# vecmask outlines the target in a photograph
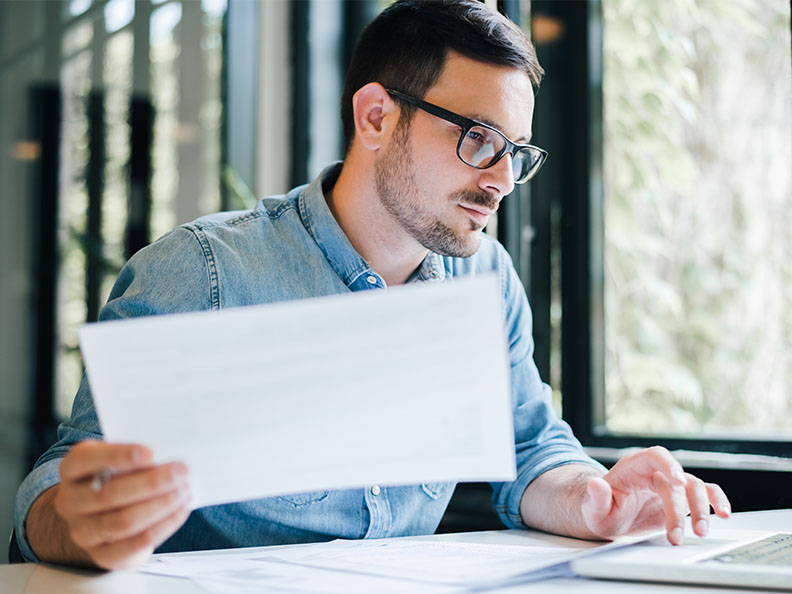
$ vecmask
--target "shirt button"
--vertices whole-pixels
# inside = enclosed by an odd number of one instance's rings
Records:
[[[367,277],[367,282],[372,285],[377,283],[377,278],[371,275]]]
[[[372,495],[374,496],[378,496],[380,494],[381,490],[379,486],[377,485],[373,485],[370,490]]]

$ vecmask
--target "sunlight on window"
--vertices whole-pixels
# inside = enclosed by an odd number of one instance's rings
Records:
[[[178,194],[179,177],[177,136],[178,132],[178,110],[180,97],[178,64],[180,48],[173,31],[181,19],[181,5],[169,4],[155,10],[151,18],[152,43],[150,49],[152,99],[155,110],[152,189],[152,218],[151,223],[154,237],[164,234],[177,224],[177,219],[174,206],[174,202]],[[173,6],[178,6],[178,19],[173,11]]]
[[[788,0],[745,0],[741,2],[666,0],[659,2],[604,0],[605,264],[607,429],[612,432],[718,437],[787,438],[792,434],[792,241],[792,81],[790,77],[790,5]]]
[[[135,12],[134,0],[109,0],[105,6],[104,10],[105,20],[105,27],[107,32],[112,33],[119,30],[128,24],[133,20]]]
[[[150,22],[150,39],[152,44],[161,44],[169,39],[176,25],[181,21],[182,15],[182,7],[180,3],[176,2],[164,6],[153,13]]]
[[[90,8],[92,4],[92,0],[70,0],[68,6],[69,14],[72,16],[77,16],[84,13]]]
[[[65,25],[64,35],[58,43],[62,52],[60,83],[63,106],[59,160],[59,263],[57,297],[57,339],[55,369],[55,412],[60,419],[68,416],[83,370],[77,339],[77,328],[92,315],[90,303],[103,305],[128,253],[127,237],[132,227],[147,227],[151,241],[179,223],[221,209],[220,176],[221,151],[224,0],[183,3],[172,1],[160,3],[150,14],[135,14],[133,1],[109,0],[104,7]],[[137,134],[136,151],[151,151],[151,218],[139,223],[140,203],[132,200],[132,106],[144,103],[154,107],[154,138],[150,145],[140,144],[147,134]],[[96,147],[102,173],[92,182],[101,211],[92,237],[88,229],[89,194],[87,181],[92,146]],[[87,11],[91,3],[70,3],[70,11]],[[88,115],[93,101],[99,101],[100,114]],[[133,19],[148,19],[141,27],[127,27]],[[182,86],[191,90],[186,98],[180,91]],[[147,26],[150,34],[136,37]],[[134,180],[144,187],[147,180]],[[101,135],[92,134],[92,124]]]
[[[82,364],[77,345],[77,327],[86,320],[86,259],[82,238],[85,234],[88,199],[86,183],[86,168],[88,160],[88,121],[86,113],[90,86],[91,52],[83,51],[65,62],[62,67],[60,81],[63,105],[61,131],[59,195],[58,232],[58,242],[61,259],[57,287],[57,310],[55,373],[55,412],[61,418],[69,415],[76,387],[79,383],[82,372]]]
[[[222,18],[226,11],[227,5],[227,0],[201,0],[202,11],[211,19],[215,19]]]

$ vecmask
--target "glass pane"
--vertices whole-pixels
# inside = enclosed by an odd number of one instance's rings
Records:
[[[102,251],[102,286],[99,302],[104,304],[124,262],[125,232],[127,225],[127,212],[129,197],[128,165],[131,151],[130,142],[129,108],[132,95],[132,68],[134,43],[132,31],[124,30],[107,39],[103,65],[104,97],[105,154],[101,221]]]
[[[62,63],[60,75],[60,85],[63,104],[62,110],[59,189],[60,201],[59,224],[59,246],[61,257],[58,279],[57,334],[57,347],[55,363],[55,411],[58,418],[66,417],[70,412],[72,401],[82,373],[82,363],[78,348],[77,327],[86,321],[86,215],[88,207],[88,195],[86,183],[86,170],[89,157],[88,145],[89,125],[86,113],[91,84],[92,54],[86,50]]]
[[[66,30],[63,36],[61,53],[65,57],[69,57],[77,52],[82,50],[88,46],[91,42],[93,37],[93,22],[84,18],[82,21],[75,24]]]
[[[105,22],[105,26],[108,33],[113,33],[119,30],[128,24],[134,19],[135,7],[133,0],[109,0],[104,8]]]
[[[149,240],[158,237],[178,224],[221,208],[220,187],[223,49],[222,32],[225,2],[207,2],[209,13],[198,3],[167,2],[148,13],[135,14],[133,2],[112,0],[92,16],[66,26],[56,41],[62,49],[60,84],[63,107],[60,152],[60,186],[58,295],[55,406],[57,417],[67,417],[83,370],[77,341],[76,328],[87,321],[94,298],[102,306],[127,255],[126,240],[132,225],[130,190],[133,140],[130,107],[134,100],[150,100],[154,108],[154,136],[152,150],[152,202]],[[89,108],[92,96],[98,97],[102,107],[96,125],[101,127],[101,179],[97,182],[100,194],[99,241],[89,235],[89,193],[87,181],[91,153]],[[150,34],[149,46],[134,36],[140,31],[127,26],[132,19],[146,19]],[[98,275],[98,288],[92,283],[88,268]],[[179,91],[186,87],[192,91],[186,96]],[[105,26],[115,33],[103,35]]]
[[[792,291],[792,167],[792,88],[790,56],[790,3],[786,0],[653,0],[604,0],[605,262],[606,350],[606,426],[613,433],[789,439],[792,434]]]
[[[92,4],[92,0],[71,0],[68,4],[68,15],[71,17],[77,16],[84,13],[90,8]]]
[[[182,17],[181,4],[169,4],[155,10],[151,17],[150,75],[152,99],[155,110],[152,189],[152,213],[151,224],[153,237],[157,237],[168,231],[177,224],[175,201],[178,194],[180,178],[178,146],[179,123],[178,112],[180,95],[179,74],[179,58],[181,53],[179,43],[175,30]]]

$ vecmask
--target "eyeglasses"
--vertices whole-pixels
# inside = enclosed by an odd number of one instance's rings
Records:
[[[507,153],[511,155],[514,183],[521,184],[531,179],[541,167],[548,155],[544,149],[528,144],[517,144],[508,139],[502,132],[491,126],[462,116],[427,102],[388,88],[387,93],[396,99],[403,101],[421,109],[426,112],[461,127],[461,132],[457,147],[457,155],[462,162],[477,169],[485,169],[493,166]]]

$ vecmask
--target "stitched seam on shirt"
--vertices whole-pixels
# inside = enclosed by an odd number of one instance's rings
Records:
[[[310,211],[307,206],[307,199],[305,195],[307,187],[298,195],[297,202],[302,204],[298,211],[298,213],[303,221],[306,228],[314,240],[318,243],[318,240],[316,236],[316,232],[311,215]]]
[[[190,225],[201,231],[212,228],[232,227],[237,227],[247,223],[253,221],[266,217],[271,221],[276,220],[282,216],[285,212],[296,208],[290,201],[281,204],[273,210],[269,210],[257,209],[235,218],[219,222],[209,221],[204,221],[191,223]]]
[[[217,269],[215,257],[205,233],[203,229],[193,225],[185,225],[184,228],[192,233],[198,242],[204,256],[207,269],[210,291],[210,306],[212,310],[218,310],[221,308],[220,303],[220,293]]]
[[[307,188],[298,195],[298,201],[303,201],[303,207],[298,210],[305,226],[311,236],[317,244],[321,248],[312,216],[310,210],[307,206],[307,197],[304,196]],[[346,273],[346,278],[343,279],[349,288],[362,275],[369,271],[369,267],[365,266],[359,266],[350,272]],[[325,257],[332,263],[328,254],[325,253]]]
[[[505,310],[507,300],[506,297],[507,268],[503,252],[499,252],[499,271],[501,294],[505,297],[503,302]]]
[[[346,280],[347,284],[351,286],[353,284],[363,275],[370,272],[370,268],[366,266],[361,266],[349,273]]]

